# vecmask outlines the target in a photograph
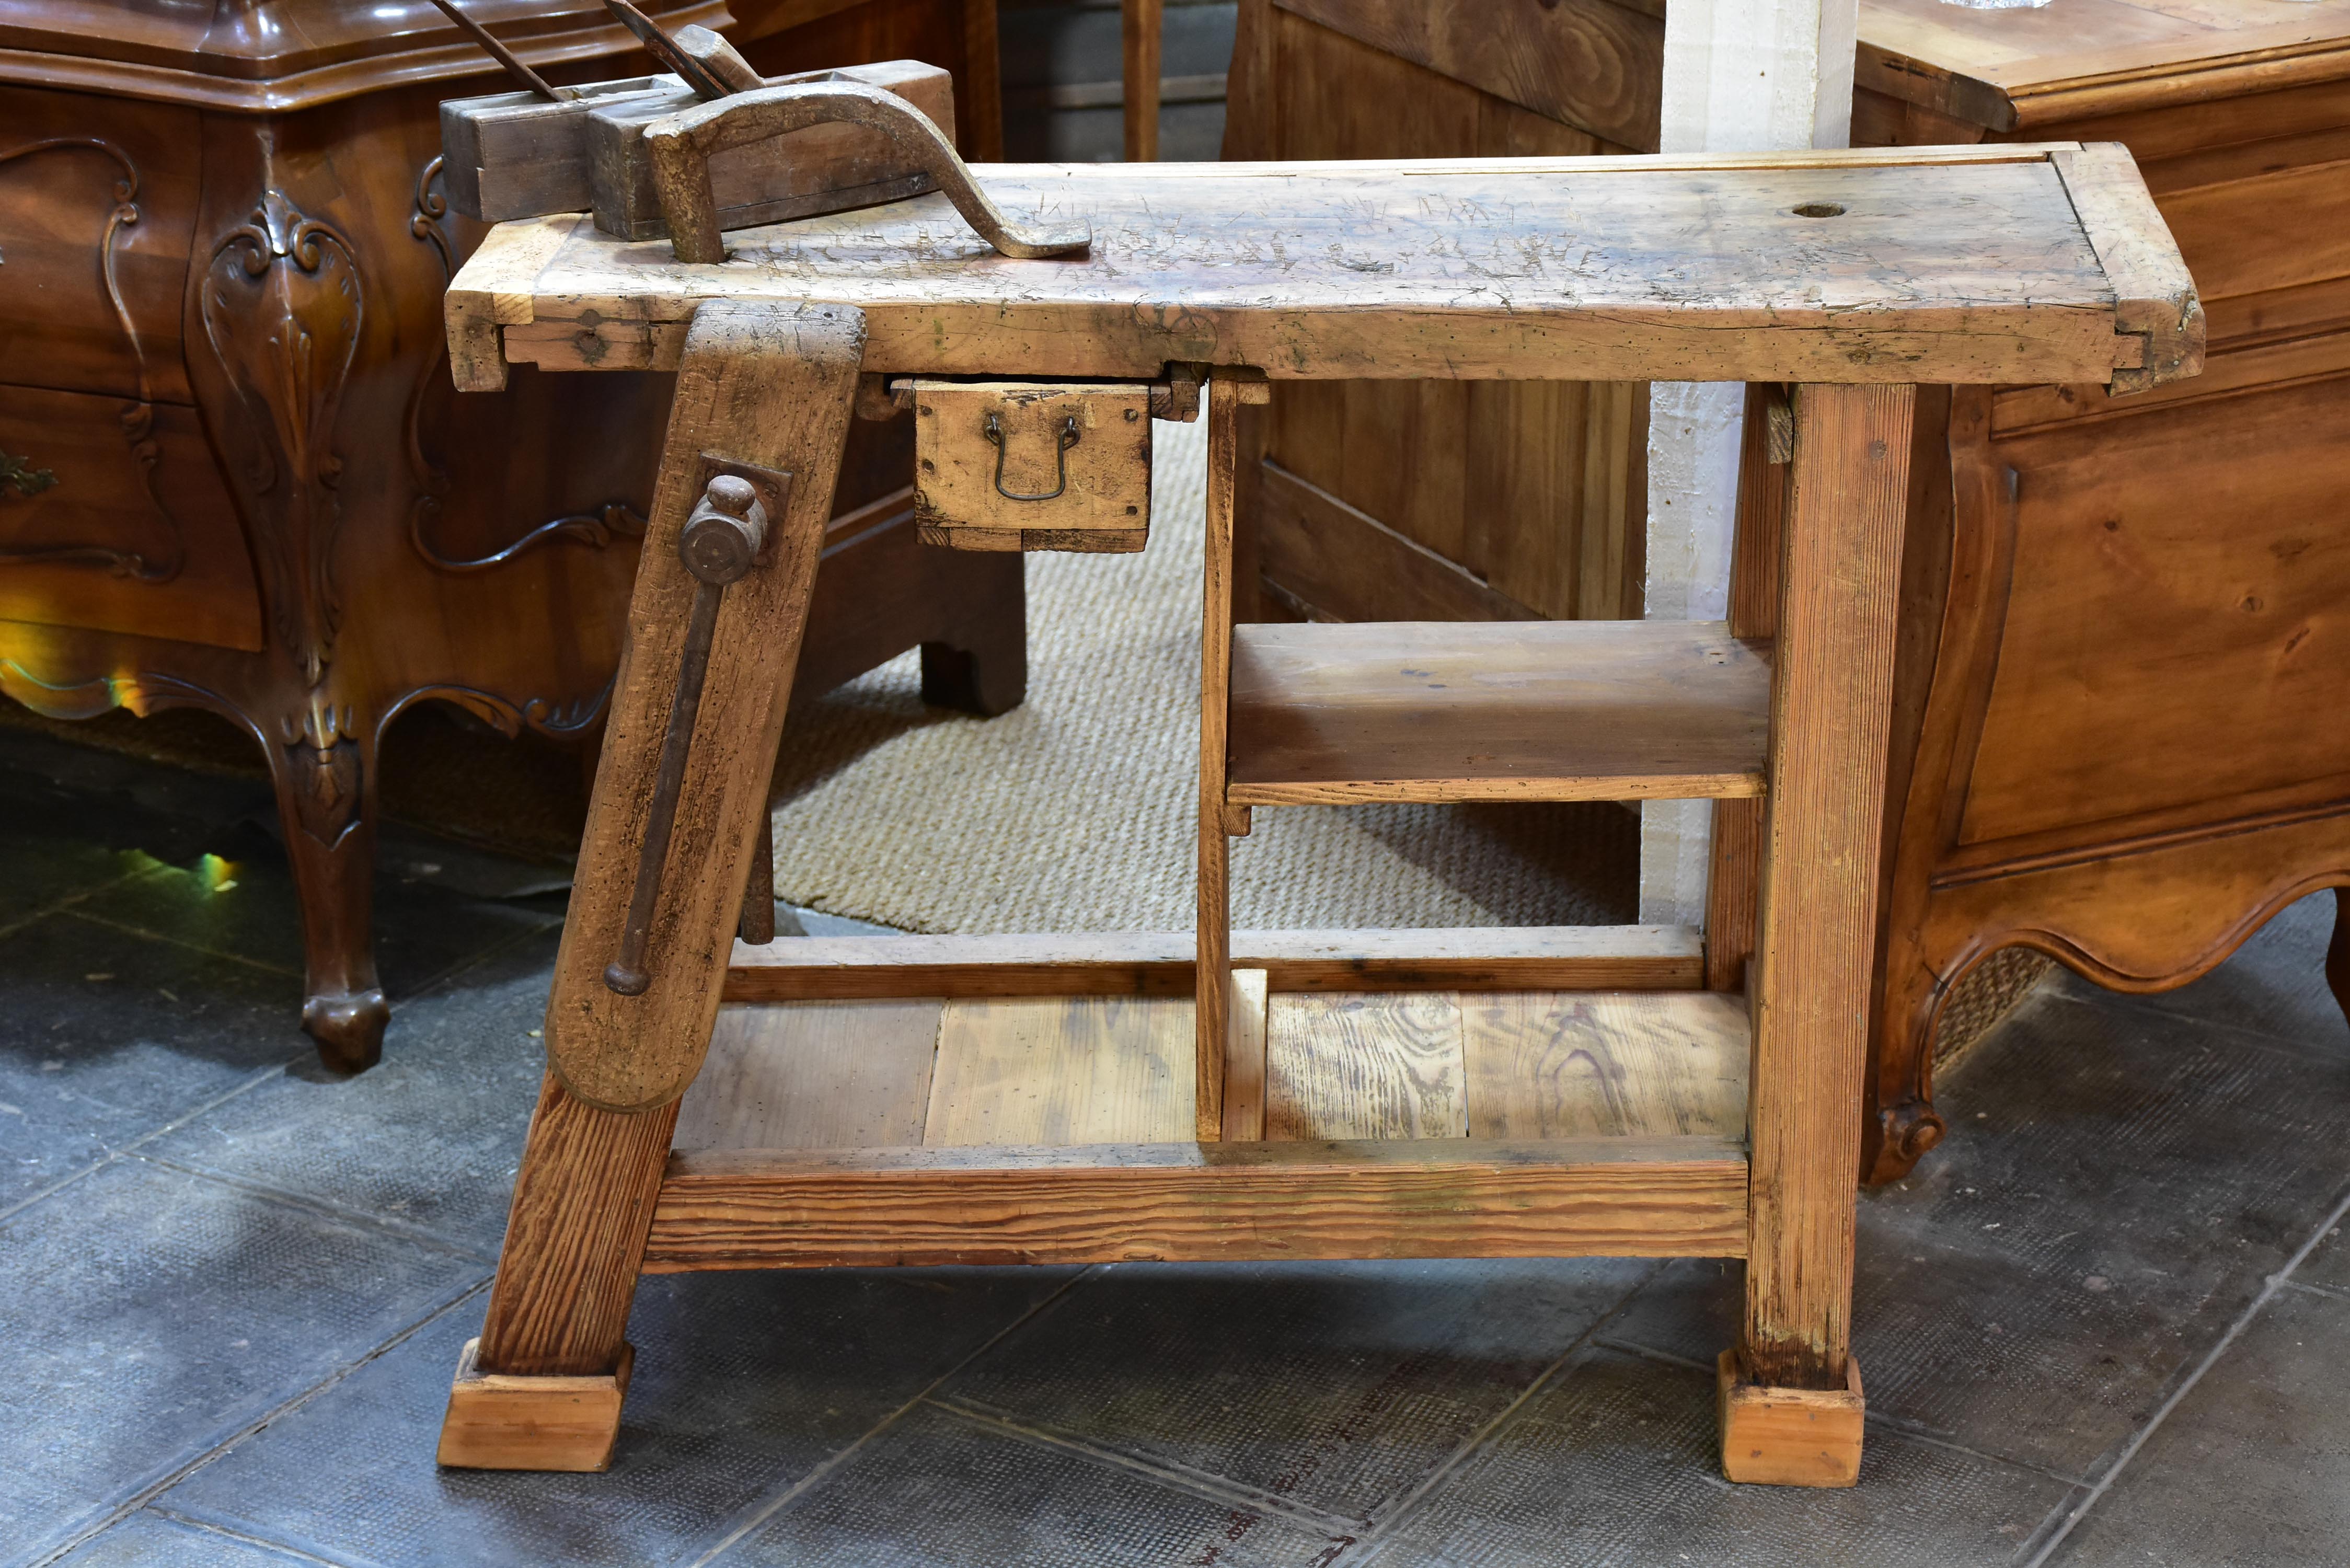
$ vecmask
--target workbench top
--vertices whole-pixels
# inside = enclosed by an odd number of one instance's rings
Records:
[[[447,296],[453,368],[461,387],[501,385],[507,360],[564,369],[671,368],[697,303],[714,297],[849,305],[867,314],[868,369],[906,373],[1151,377],[1171,361],[1256,367],[1275,379],[1735,379],[1869,382],[2088,382],[2136,389],[2193,373],[2201,357],[2201,318],[2191,282],[2126,153],[2116,146],[2066,144],[1669,159],[1607,158],[1229,165],[977,166],[980,182],[1011,216],[1091,223],[1093,245],[1075,258],[1018,261],[992,253],[941,195],[734,233],[723,265],[678,265],[665,242],[617,241],[571,215],[501,225],[457,276]]]

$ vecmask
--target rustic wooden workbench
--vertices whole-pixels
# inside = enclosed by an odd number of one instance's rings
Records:
[[[825,1264],[1566,1254],[1745,1257],[1745,1333],[1722,1362],[1724,1465],[1733,1479],[1849,1485],[1860,1456],[1860,1382],[1848,1353],[1855,1164],[1877,903],[1895,618],[1916,383],[2089,382],[2127,391],[2194,372],[2202,337],[2194,292],[2129,161],[2114,148],[2064,145],[1963,151],[1461,163],[979,169],[989,192],[1014,218],[1092,226],[1089,251],[1040,261],[993,254],[939,197],[732,234],[727,262],[692,266],[566,217],[501,227],[450,291],[452,365],[466,386],[497,385],[505,366],[676,369],[680,386],[546,1031],[550,1058],[484,1334],[452,1391],[444,1463],[594,1469],[608,1459],[629,1360],[623,1329],[640,1271]],[[1198,931],[1191,936],[916,939],[731,944],[844,430],[898,378],[1157,379],[1205,366],[1210,441]],[[1230,618],[1234,418],[1269,378],[1710,379],[1795,384],[1771,637],[1721,624],[1237,628]],[[1701,991],[1693,938],[1676,929],[1232,934],[1224,912],[1224,855],[1254,810],[1303,801],[1623,798],[1763,797],[1762,897],[1747,998]],[[775,506],[759,567],[725,590],[664,859],[655,782],[698,591],[676,549],[688,517],[708,518],[722,472],[755,477]],[[632,929],[628,906],[649,832],[659,897]],[[614,953],[649,952],[640,995],[607,982]]]

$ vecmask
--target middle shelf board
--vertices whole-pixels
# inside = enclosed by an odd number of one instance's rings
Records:
[[[1771,696],[1768,644],[1732,638],[1722,622],[1586,621],[1455,623],[1267,624],[1233,627],[1229,734],[1229,801],[1241,805],[1383,801],[1541,801],[1753,796],[1763,793]]]

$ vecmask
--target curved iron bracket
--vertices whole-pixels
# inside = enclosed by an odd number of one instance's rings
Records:
[[[1039,259],[1085,250],[1091,241],[1089,224],[1029,225],[1014,223],[988,198],[946,137],[924,114],[891,93],[859,84],[838,81],[781,86],[740,93],[655,120],[644,128],[657,194],[678,262],[716,265],[726,258],[709,168],[712,155],[825,122],[851,123],[881,132],[950,199],[969,224],[999,253],[1019,259]]]

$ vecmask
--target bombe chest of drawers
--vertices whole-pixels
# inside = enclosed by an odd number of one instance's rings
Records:
[[[639,1274],[678,1270],[1112,1261],[1619,1255],[1743,1257],[1745,1328],[1721,1359],[1724,1468],[1733,1480],[1841,1486],[1857,1475],[1864,1396],[1849,1349],[1854,1201],[1916,385],[2087,382],[2128,394],[2194,373],[2202,322],[2189,279],[2126,153],[2082,144],[1709,160],[1594,159],[1297,166],[979,167],[986,205],[936,196],[719,236],[696,202],[694,154],[727,143],[716,105],[668,131],[678,245],[614,240],[571,216],[501,226],[456,278],[447,306],[460,384],[494,387],[513,361],[559,371],[673,369],[680,378],[611,722],[546,1020],[548,1060],[485,1324],[453,1384],[440,1458],[455,1466],[596,1469],[610,1460],[632,1356],[624,1331]],[[733,940],[836,468],[853,417],[908,401],[943,423],[923,441],[993,472],[989,547],[1123,548],[1058,528],[1056,507],[1135,494],[1136,403],[1208,419],[1196,929],[1175,934]],[[1234,625],[1232,545],[1238,412],[1276,381],[1344,378],[1532,379],[1734,379],[1782,389],[1791,439],[1755,484],[1773,493],[1764,598],[1735,623]],[[1236,934],[1228,928],[1227,859],[1256,813],[1301,803],[1648,798],[1761,801],[1760,904],[1746,994],[1706,991],[1695,940],[1659,928]],[[1401,1052],[1463,1085],[1449,1115],[1424,1116],[1383,1080]],[[1563,1064],[1604,1062],[1605,1093]]]

